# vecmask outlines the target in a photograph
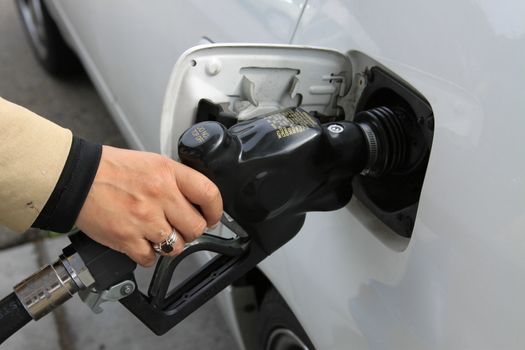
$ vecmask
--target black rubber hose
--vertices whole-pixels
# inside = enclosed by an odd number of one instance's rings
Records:
[[[0,301],[0,345],[13,334],[26,325],[32,318],[19,300],[15,293],[13,292]]]

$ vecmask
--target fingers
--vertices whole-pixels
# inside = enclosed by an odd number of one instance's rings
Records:
[[[196,208],[182,195],[175,195],[174,198],[173,203],[167,203],[165,209],[165,214],[169,224],[177,230],[183,237],[186,242],[191,242],[203,233],[207,226],[207,222]]]
[[[151,244],[148,240],[144,239],[139,239],[128,243],[126,247],[123,249],[125,254],[126,254],[133,260],[143,267],[150,267],[154,265],[156,260],[156,256]]]
[[[206,177],[200,173],[180,163],[173,163],[176,174],[177,184],[183,195],[191,202],[199,206],[206,221],[208,227],[211,227],[218,223],[222,215],[223,209],[222,197],[221,196],[218,187]]]
[[[175,237],[175,242],[176,243],[172,244],[173,250],[169,253],[162,253],[162,255],[173,256],[175,256],[181,253],[184,249],[185,245],[185,241],[183,237],[176,231],[175,230],[176,239]]]
[[[148,230],[144,230],[143,236],[148,240],[153,243],[157,243],[164,242],[169,236],[172,232],[172,229],[168,222],[164,219],[162,220],[158,220],[159,223],[156,225],[150,225],[157,228],[152,228]],[[163,229],[157,229],[161,227]]]
[[[185,241],[181,234],[175,230],[170,228],[166,230],[161,230],[157,233],[146,235],[151,245],[153,245],[165,243],[168,239],[173,238],[170,236],[175,235],[173,244],[171,244],[173,250],[171,252],[167,253],[163,251],[159,252],[159,254],[167,256],[174,256],[180,254],[183,250],[185,245]],[[169,226],[166,221],[167,228]]]
[[[152,266],[157,258],[151,244],[165,242],[175,227],[179,232],[177,239],[173,244],[173,250],[166,255],[176,255],[183,251],[185,242],[190,242],[203,233],[206,227],[216,224],[222,215],[222,199],[216,186],[202,174],[170,159],[154,154],[120,149],[104,146],[99,166],[94,180],[76,222],[77,226],[98,242],[123,252],[142,266]]]

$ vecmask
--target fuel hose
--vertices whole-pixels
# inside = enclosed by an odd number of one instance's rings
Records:
[[[0,344],[27,324],[27,323],[33,319],[26,309],[19,300],[15,293],[13,292],[0,301]]]
[[[23,327],[31,320],[38,320],[72,297],[77,292],[93,284],[94,280],[77,252],[67,255],[61,255],[57,261],[44,267],[14,286],[14,292],[0,301],[0,344]]]

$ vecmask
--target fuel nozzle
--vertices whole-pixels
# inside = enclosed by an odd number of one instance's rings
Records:
[[[363,173],[376,178],[399,168],[404,164],[406,143],[401,116],[389,108],[379,107],[358,114],[353,122],[343,121],[320,124],[316,118],[300,108],[293,108],[238,123],[228,129],[217,122],[201,122],[188,129],[179,139],[179,156],[182,162],[202,172],[218,185],[223,196],[226,211],[256,236],[273,236],[284,231],[299,231],[306,212],[334,210],[346,205],[352,195],[351,182],[354,176]],[[275,239],[262,239],[269,252],[274,250],[278,244],[269,243]]]

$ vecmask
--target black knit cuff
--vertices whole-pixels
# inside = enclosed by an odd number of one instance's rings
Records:
[[[69,232],[74,225],[90,189],[96,174],[99,164],[102,152],[102,146],[99,144],[95,144],[79,138],[73,137],[72,145],[65,165],[56,186],[41,212],[33,224],[32,227],[59,232]]]

